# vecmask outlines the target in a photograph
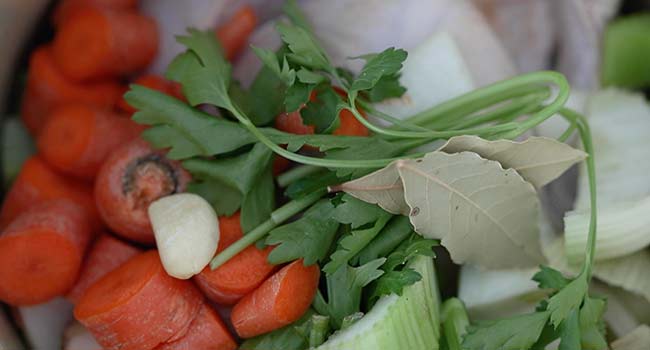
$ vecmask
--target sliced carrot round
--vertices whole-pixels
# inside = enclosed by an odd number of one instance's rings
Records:
[[[95,198],[100,214],[108,226],[117,234],[128,239],[144,243],[153,244],[155,239],[147,211],[150,203],[161,197],[175,193],[183,192],[190,179],[190,175],[182,169],[179,163],[168,159],[160,152],[152,149],[147,142],[141,139],[137,139],[114,151],[106,160],[98,173],[95,183]]]
[[[64,0],[59,3],[54,12],[52,19],[53,24],[57,27],[66,22],[80,9],[89,6],[98,7],[115,10],[135,10],[139,0]]]
[[[252,33],[257,25],[258,20],[254,10],[251,6],[245,5],[234,14],[227,22],[223,24],[217,29],[216,34],[217,38],[220,42],[224,50],[225,57],[229,60],[232,60],[245,47],[249,37]]]
[[[0,300],[13,305],[30,305],[44,302],[56,296],[61,295],[71,288],[77,278],[85,251],[91,238],[91,226],[85,210],[73,202],[65,199],[60,199],[42,203],[21,214],[10,224],[0,237]]]
[[[144,128],[124,116],[79,103],[68,103],[54,110],[38,136],[38,148],[46,161],[59,170],[67,174],[87,179],[93,179],[98,171],[101,165],[110,152],[119,146],[136,138]]]
[[[93,7],[85,7],[75,11],[73,16],[61,25],[55,37],[52,49],[55,60],[63,72],[69,77],[76,80],[87,80],[111,76],[131,74],[146,67],[155,57],[158,44],[158,36],[156,24],[153,20],[130,11],[114,11]]]
[[[114,237],[108,234],[101,234],[93,244],[84,262],[83,267],[74,286],[68,293],[66,297],[74,303],[78,302],[89,286],[111,271],[120,266],[134,256],[140,253],[140,249],[121,241]]]
[[[188,331],[191,323],[196,317],[203,303],[201,295],[190,282],[175,279],[165,273],[157,251],[150,251],[134,257],[116,269],[112,271],[88,288],[76,306],[74,312],[75,318],[88,328],[100,345],[109,350],[134,350],[151,349],[163,343],[182,338]]]
[[[236,304],[232,311],[231,320],[236,332],[243,338],[248,338],[267,333],[285,326],[299,319],[308,309],[312,302],[318,286],[320,269],[317,265],[305,267],[302,260],[297,260],[284,267],[269,278],[253,292],[247,295]]]
[[[0,230],[6,227],[17,216],[28,209],[44,201],[63,198],[71,200],[85,209],[90,217],[94,228],[98,229],[101,225],[101,221],[97,212],[90,187],[77,181],[72,182],[54,171],[42,160],[37,157],[31,157],[26,161],[4,200],[0,214]]]
[[[29,131],[36,136],[49,116],[51,110],[60,104],[67,102],[84,103],[103,108],[110,108],[119,100],[123,89],[116,81],[103,81],[88,83],[80,83],[72,81],[64,76],[54,62],[50,47],[40,47],[31,54],[28,72],[27,84],[21,107],[21,117]]]
[[[192,322],[188,331],[183,337],[176,341],[170,343],[162,344],[154,350],[233,350],[237,348],[237,344],[225,325],[215,311],[209,305],[204,304],[193,322]]]

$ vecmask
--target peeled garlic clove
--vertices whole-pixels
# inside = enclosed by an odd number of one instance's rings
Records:
[[[194,194],[182,193],[164,197],[154,202],[149,206],[148,211],[159,253],[163,266],[168,274],[179,279],[187,279],[198,273],[210,262],[216,251],[220,236],[217,216],[210,204],[200,196]]]

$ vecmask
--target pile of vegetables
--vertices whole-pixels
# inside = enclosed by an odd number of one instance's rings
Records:
[[[217,30],[190,29],[176,39],[184,50],[169,63],[164,76],[148,75],[132,78],[156,60],[158,29],[154,21],[138,12],[134,1],[67,1],[58,7],[53,20],[57,31],[53,43],[33,53],[21,117],[38,150],[18,168],[0,212],[0,299],[26,316],[32,308],[73,309],[75,322],[66,327],[65,349],[241,349],[245,350],[364,349],[542,349],[606,349],[611,339],[605,321],[618,337],[636,329],[610,345],[619,350],[646,345],[650,330],[634,322],[614,324],[607,317],[609,297],[613,311],[627,309],[610,289],[592,278],[647,296],[646,280],[637,276],[649,261],[643,211],[647,204],[643,170],[626,188],[609,184],[622,173],[603,140],[614,140],[624,150],[629,122],[644,127],[637,114],[650,112],[645,100],[614,89],[589,96],[585,114],[567,106],[571,89],[564,75],[553,71],[537,71],[494,82],[427,107],[417,98],[426,88],[413,92],[413,105],[405,81],[417,80],[418,69],[405,50],[393,47],[351,58],[360,69],[342,68],[319,40],[313,25],[294,0],[288,0],[275,27],[282,43],[277,50],[251,46],[262,67],[247,85],[236,80],[231,61],[242,51],[257,22],[253,9],[245,6]],[[565,214],[565,238],[556,237],[542,204],[549,185],[578,163],[581,168],[575,209]],[[608,29],[603,79],[607,84],[640,87],[646,80],[620,66],[630,56],[622,54],[619,32],[637,29],[646,24],[640,17]],[[444,252],[462,268],[459,297],[441,298],[435,252]],[[561,118],[566,128],[555,137],[531,136]],[[618,129],[605,120],[608,107],[628,110]],[[456,47],[443,35],[430,40],[429,51],[443,45],[453,53]],[[12,332],[2,336],[4,319],[0,318],[0,345],[18,344]],[[510,308],[503,305],[523,294],[529,299]],[[645,166],[644,154],[638,151],[636,166]],[[133,81],[126,93],[122,83],[127,76]],[[69,52],[89,52],[72,58]]]

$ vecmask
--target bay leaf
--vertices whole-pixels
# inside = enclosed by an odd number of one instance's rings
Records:
[[[547,137],[531,137],[521,142],[517,142],[509,140],[501,140],[489,141],[473,135],[465,135],[452,138],[438,150],[448,153],[455,153],[465,151],[474,152],[487,159],[499,162],[506,169],[510,168],[515,170],[526,180],[531,183],[537,188],[542,187],[558,177],[573,165],[585,159],[587,154],[566,144]]]
[[[458,263],[473,263],[488,268],[530,267],[544,261],[541,251],[538,226],[539,202],[535,189],[513,169],[504,169],[498,162],[482,158],[475,153],[465,152],[450,154],[442,152],[433,152],[418,160],[398,160],[395,165],[403,183],[405,200],[411,210],[409,216],[417,232],[428,238],[442,239],[442,243],[449,251],[453,260]]]
[[[407,215],[410,210],[404,199],[404,192],[402,182],[396,167],[396,162],[393,162],[386,167],[358,179],[344,183],[333,189],[344,191],[356,198],[366,202],[379,205],[380,207],[390,213],[395,214]]]

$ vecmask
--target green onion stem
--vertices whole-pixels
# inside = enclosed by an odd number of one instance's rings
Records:
[[[299,213],[317,201],[327,193],[326,189],[322,189],[288,203],[272,212],[270,218],[245,235],[240,239],[232,244],[214,257],[210,263],[210,268],[214,270],[248,247],[264,237],[268,232],[293,216]]]

